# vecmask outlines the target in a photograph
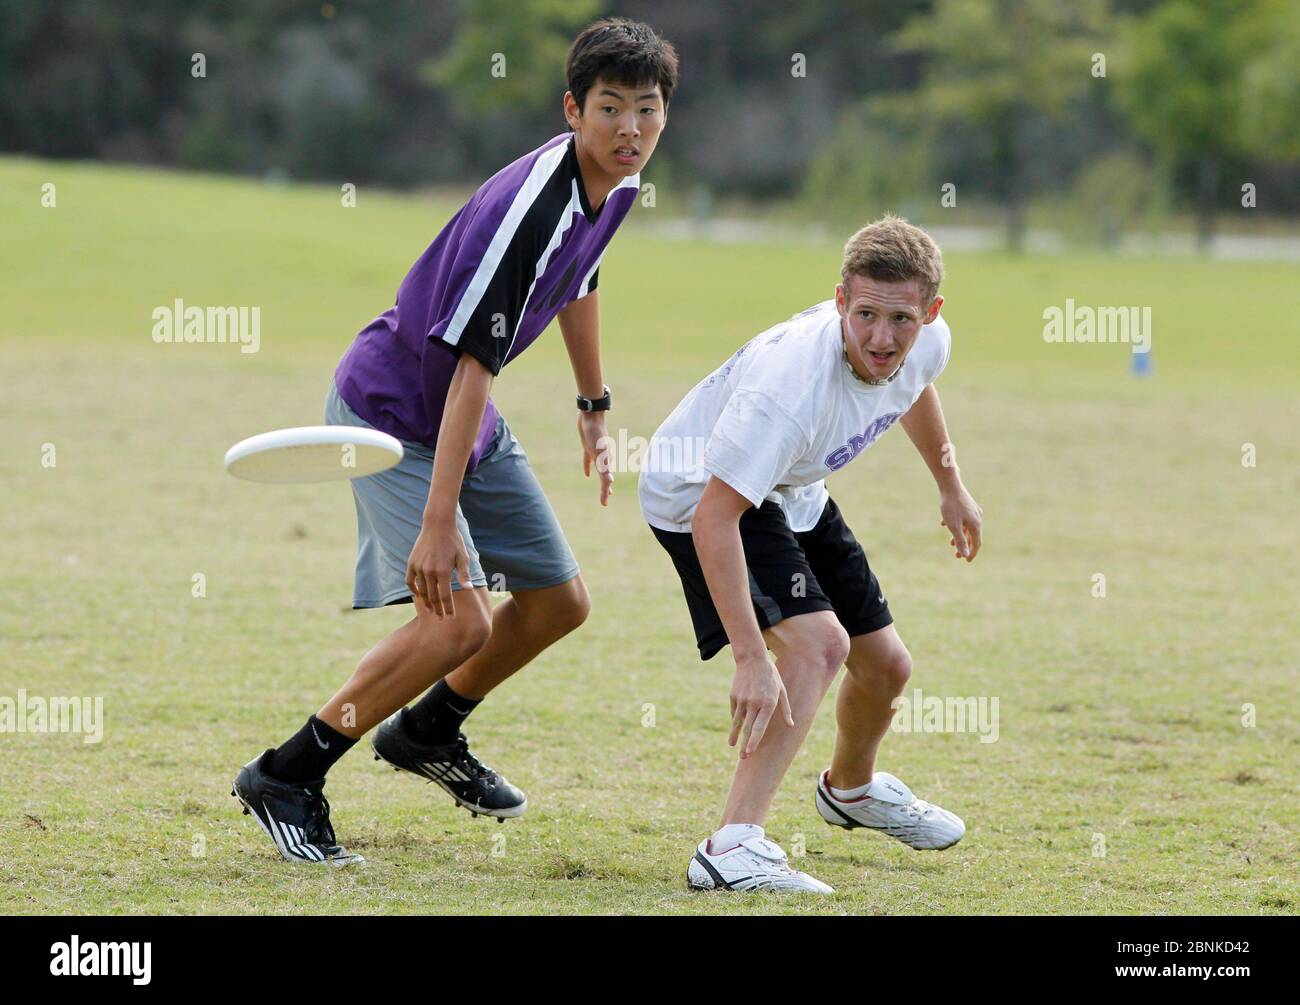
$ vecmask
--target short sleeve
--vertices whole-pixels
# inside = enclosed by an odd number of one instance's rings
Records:
[[[756,507],[780,484],[794,463],[811,446],[811,437],[798,421],[775,401],[760,392],[736,389],[714,426],[704,451],[703,466],[708,473],[722,480]]]

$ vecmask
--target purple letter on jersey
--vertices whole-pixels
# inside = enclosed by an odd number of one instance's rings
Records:
[[[865,449],[877,440],[903,413],[897,412],[878,416],[861,435],[854,435],[847,444],[837,448],[826,457],[825,464],[832,470],[836,470],[846,465]]]

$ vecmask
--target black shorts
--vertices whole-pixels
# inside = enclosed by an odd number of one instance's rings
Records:
[[[786,618],[817,611],[833,611],[850,637],[874,632],[891,624],[893,620],[878,582],[866,560],[865,552],[845,523],[833,499],[829,499],[814,529],[798,533],[790,529],[780,505],[766,500],[759,509],[749,509],[740,517],[739,528],[748,571],[751,597],[760,629],[768,629]],[[669,554],[680,577],[703,661],[711,658],[729,642],[710,594],[690,533],[670,532],[651,527],[652,532]]]

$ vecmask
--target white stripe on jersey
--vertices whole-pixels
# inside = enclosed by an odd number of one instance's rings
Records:
[[[563,211],[561,218],[546,247],[539,258],[533,272],[534,279],[523,302],[526,306],[531,299],[538,277],[542,276],[550,257],[559,246],[566,231],[570,228],[573,215],[582,213],[582,204],[578,188],[579,178],[573,178],[570,201]],[[624,180],[612,190],[606,198],[606,204],[611,195],[619,189],[629,187],[639,189],[639,173]],[[588,294],[587,285],[598,267],[603,256],[603,251],[585,277],[577,299]],[[523,319],[522,312],[503,359],[508,358]]]
[[[568,142],[561,142],[539,156],[513,200],[502,222],[498,227],[448,325],[443,340],[450,345],[457,345],[463,330],[481,300],[498,268],[522,220],[554,172],[563,164],[568,148]]]
[[[559,246],[566,231],[571,227],[574,214],[582,212],[578,188],[578,178],[572,180],[570,200],[562,212],[558,223],[533,270],[533,279],[522,302],[525,307],[529,304],[535,288],[537,280],[543,274],[550,257]],[[507,360],[527,311],[521,310],[511,337],[511,341],[501,359]]]
[[[589,285],[593,276],[599,267],[603,258],[603,251],[591,269],[586,275],[575,299],[580,299],[586,296],[589,292]]]

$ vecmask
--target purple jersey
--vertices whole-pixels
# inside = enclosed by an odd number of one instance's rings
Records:
[[[639,194],[639,174],[622,180],[597,213],[592,211],[581,178],[572,134],[565,133],[509,165],[488,180],[445,227],[409,271],[399,287],[395,305],[362,329],[336,368],[335,380],[343,401],[372,426],[399,438],[435,447],[448,389],[461,351],[469,352],[495,374],[535,340],[564,306],[596,289],[602,252]],[[474,470],[496,426],[497,411],[490,399],[468,465]]]

